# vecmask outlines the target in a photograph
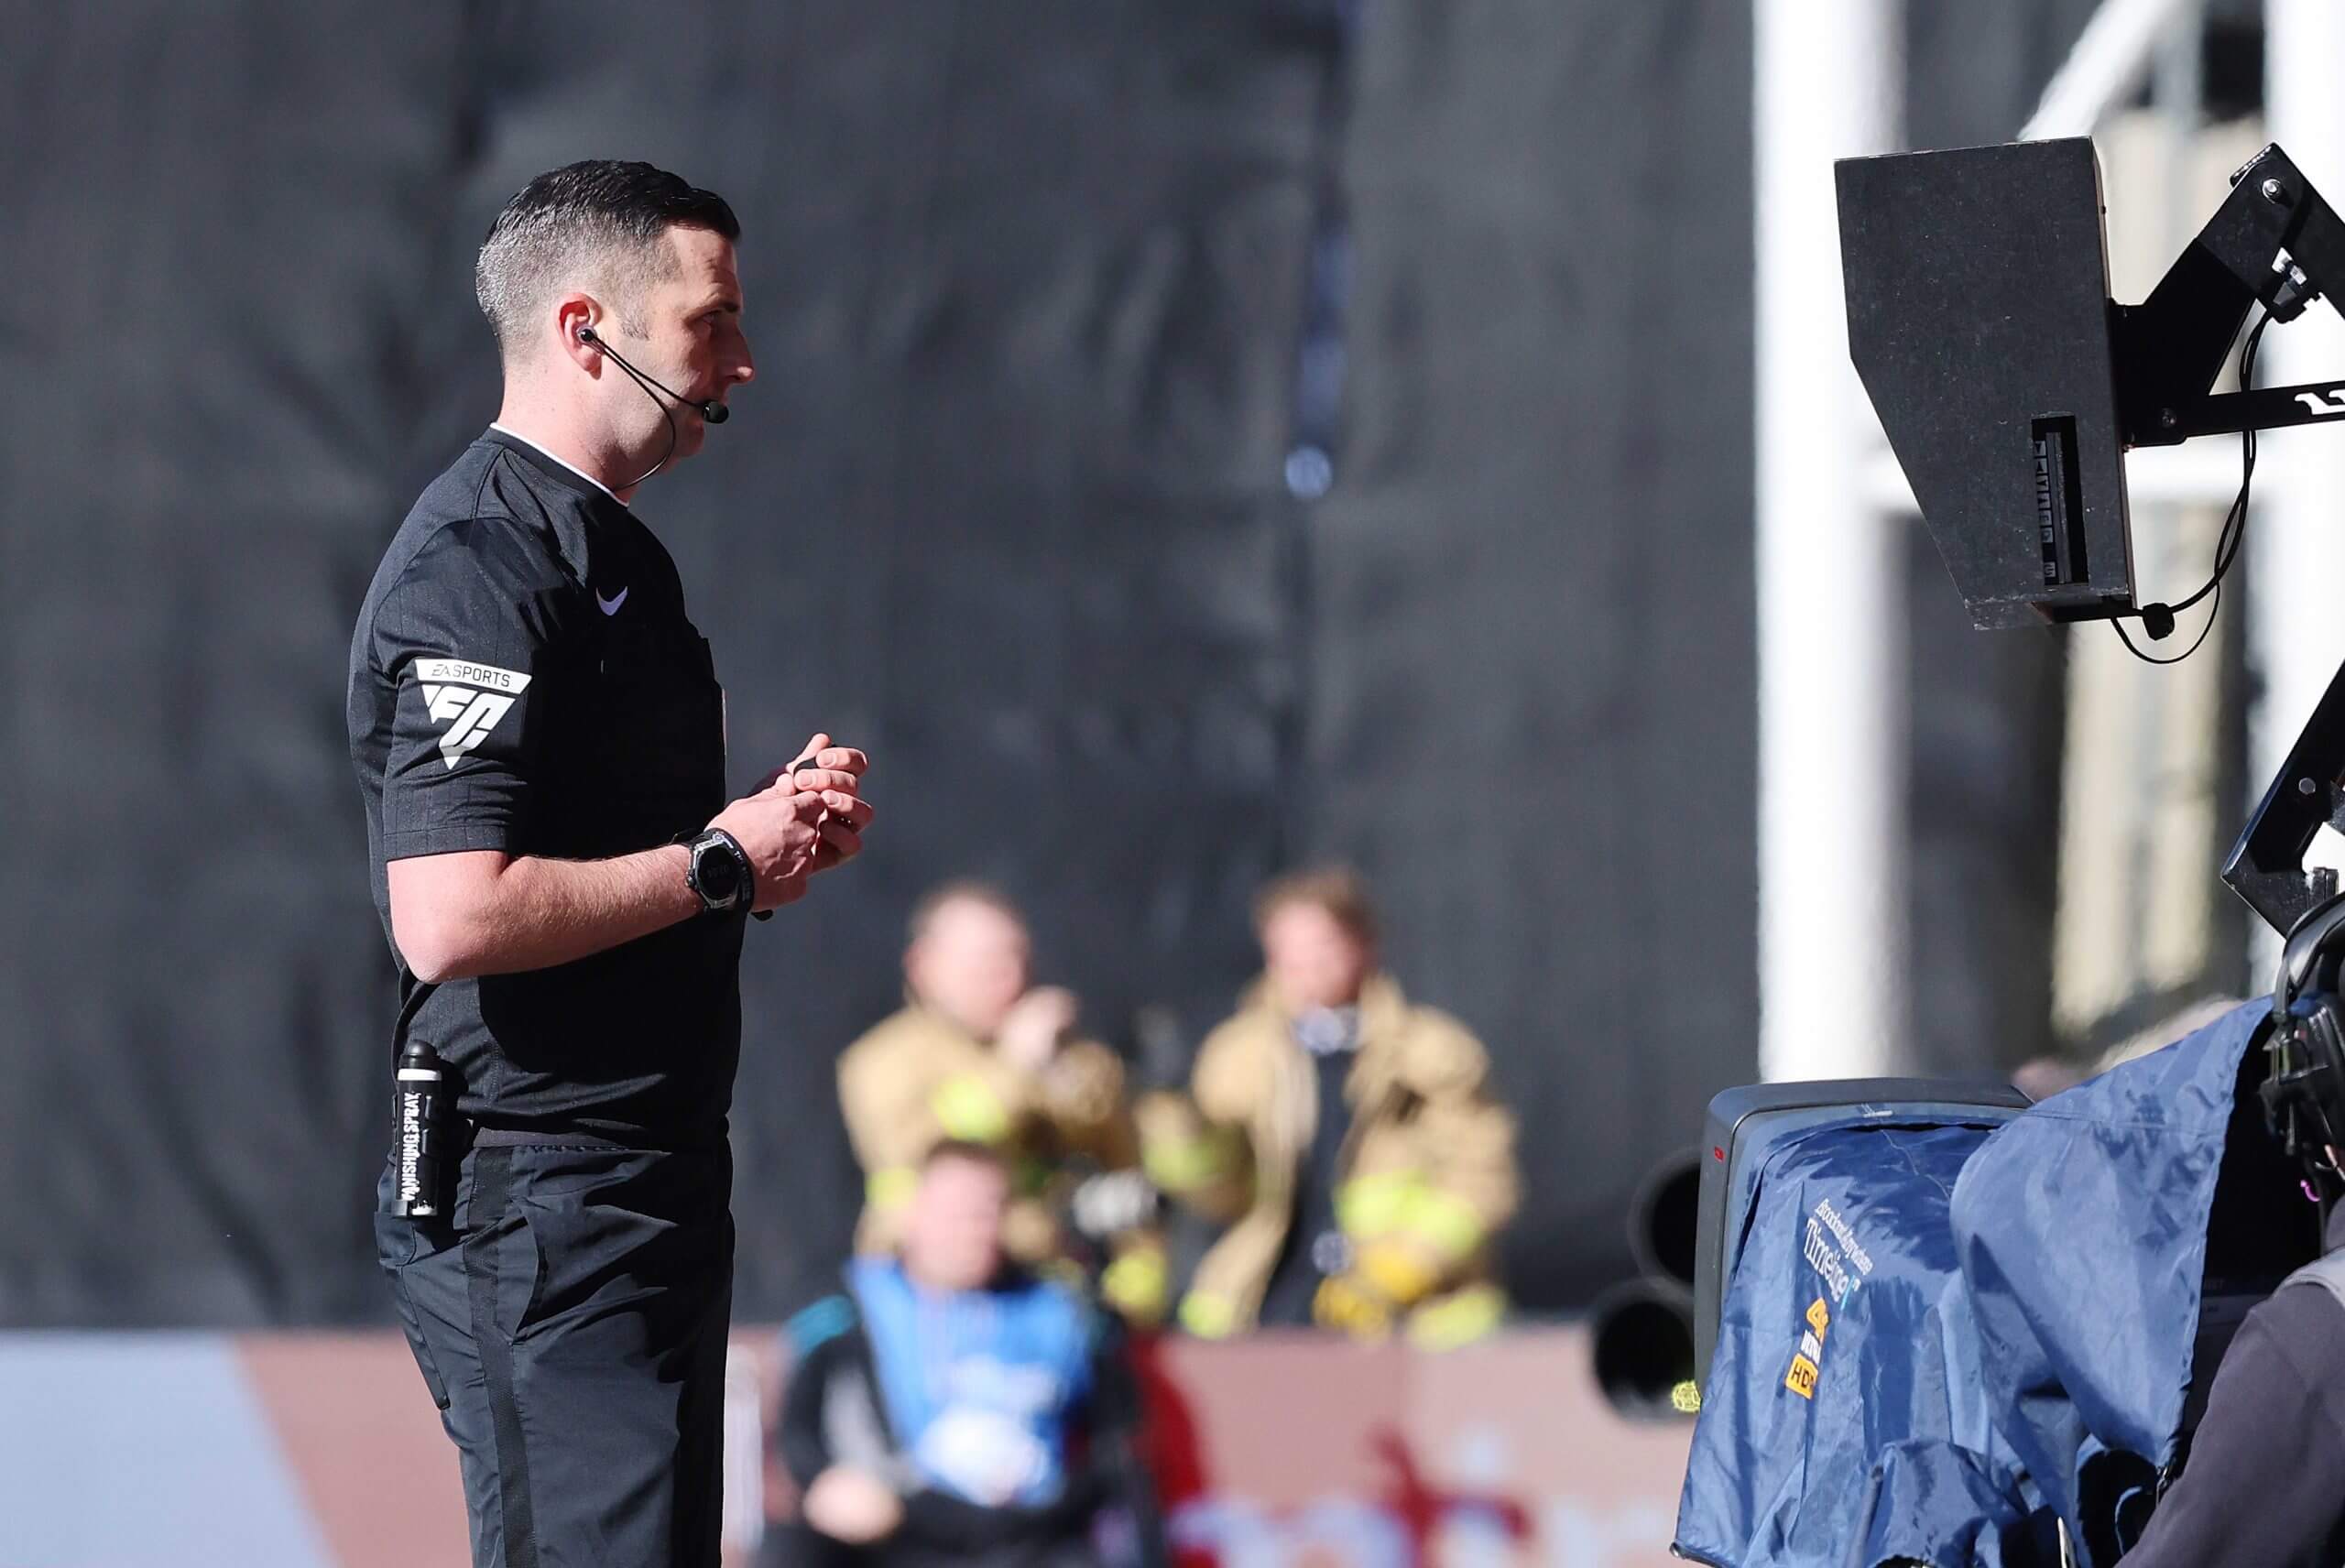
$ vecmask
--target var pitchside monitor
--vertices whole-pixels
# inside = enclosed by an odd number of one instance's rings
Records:
[[[1850,354],[1943,561],[1981,629],[2128,613],[2134,591],[2101,196],[2097,161],[2089,138],[2067,139],[1845,160],[1836,167]]]

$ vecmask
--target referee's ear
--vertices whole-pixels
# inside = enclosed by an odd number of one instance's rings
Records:
[[[600,376],[603,359],[597,334],[602,313],[593,297],[578,290],[562,294],[554,303],[554,322],[561,352],[582,369],[594,376]]]

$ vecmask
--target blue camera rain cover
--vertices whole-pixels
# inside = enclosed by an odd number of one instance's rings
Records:
[[[1892,1454],[1899,1475],[1929,1476],[1925,1488],[1975,1517],[1977,1497],[2012,1489],[1971,1358],[1972,1335],[1948,1217],[1955,1181],[1994,1123],[1901,1122],[1875,1108],[1792,1132],[1759,1154],[1760,1172],[1722,1312],[1708,1387],[1694,1438],[1675,1539],[1680,1552],[1725,1568],[1847,1563],[1877,1467]]]
[[[2177,1449],[2198,1323],[2210,1213],[2228,1144],[2241,1064],[2269,1008],[2265,1000],[2240,1007],[2184,1040],[2046,1100],[2008,1124],[1972,1159],[1957,1189],[1950,1218],[1977,1333],[1978,1375],[2004,1443],[2067,1522],[2083,1563],[2109,1536],[2122,1487],[2095,1485],[2096,1475],[2124,1475],[2123,1457],[2144,1477],[2171,1464]]]
[[[2210,1214],[2242,1063],[2267,1007],[2249,1003],[2165,1050],[2118,1067],[1992,1128],[1942,1119],[1923,1125],[1867,1116],[1795,1130],[1760,1153],[1760,1176],[1722,1310],[1718,1348],[1692,1447],[1675,1539],[1680,1553],[1724,1568],[1866,1568],[1906,1559],[1942,1568],[2031,1568],[2056,1563],[2056,1516],[2086,1568],[2107,1568],[2112,1509],[2175,1456],[2191,1372]]]

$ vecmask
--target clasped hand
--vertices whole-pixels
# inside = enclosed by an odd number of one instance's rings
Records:
[[[798,760],[766,776],[753,792],[731,803],[708,824],[731,834],[748,855],[756,879],[754,910],[769,910],[804,897],[811,875],[839,866],[860,852],[862,834],[873,818],[873,808],[859,792],[869,762],[860,750],[833,745],[830,735],[819,732],[811,738]]]

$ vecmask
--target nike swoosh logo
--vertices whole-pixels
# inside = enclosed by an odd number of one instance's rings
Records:
[[[626,600],[630,590],[624,586],[615,596],[605,599],[597,590],[595,596],[599,608],[606,616],[616,615]]]

